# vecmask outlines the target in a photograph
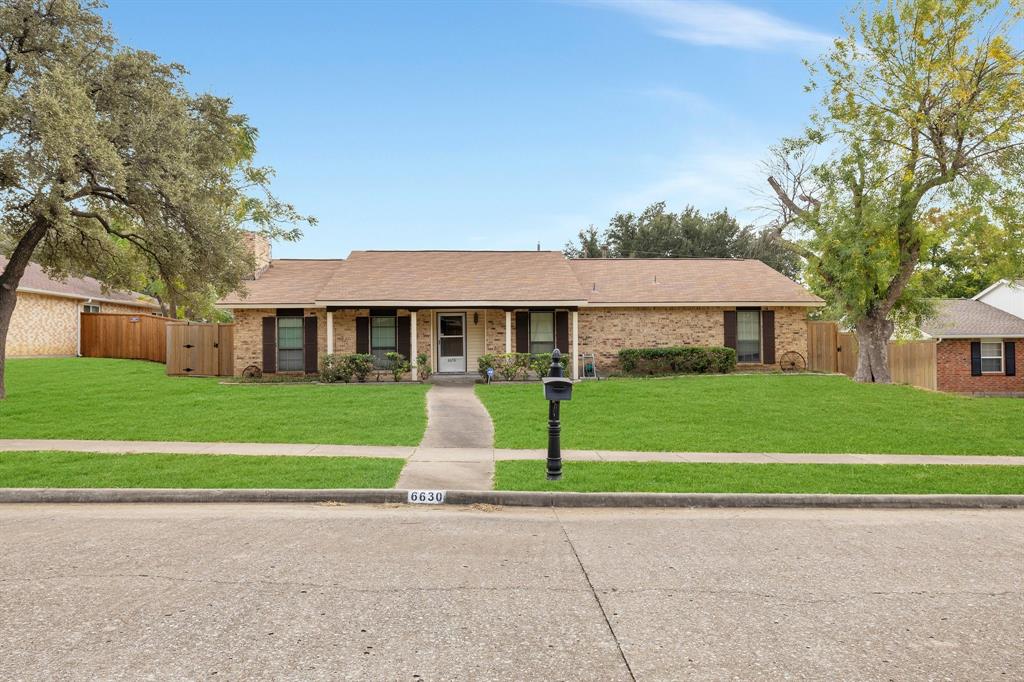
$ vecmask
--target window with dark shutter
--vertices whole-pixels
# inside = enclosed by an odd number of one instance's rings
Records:
[[[370,353],[370,338],[369,327],[370,321],[369,317],[364,316],[355,318],[356,334],[356,347],[355,352],[361,354],[366,354]]]
[[[306,373],[317,373],[318,367],[317,317],[313,316],[304,317],[304,369]]]
[[[407,316],[396,318],[396,336],[397,352],[404,356],[406,359],[414,361],[414,358],[410,358],[411,348],[411,318]]]
[[[529,313],[524,311],[515,312],[515,352],[520,353],[530,353],[530,348]]]
[[[737,342],[737,312],[728,310],[724,312],[723,320],[724,328],[724,346],[735,350]]]
[[[569,350],[569,315],[568,311],[556,311],[556,346],[564,356]]]
[[[775,364],[776,345],[775,340],[775,312],[771,310],[763,310],[761,313],[763,364]]]
[[[982,376],[981,345],[977,340],[970,343],[970,356],[971,376]]]
[[[1006,376],[1015,376],[1015,342],[1008,341],[1004,343],[1004,354],[1005,358],[1004,363]]]
[[[276,317],[272,316],[262,317],[262,370],[266,373],[276,373]]]

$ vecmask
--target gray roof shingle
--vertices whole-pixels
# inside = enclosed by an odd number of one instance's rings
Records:
[[[940,299],[935,302],[935,315],[929,319],[923,320],[920,326],[921,331],[933,337],[1024,337],[1024,319],[1018,317],[982,302],[971,299]]]
[[[89,277],[70,277],[63,281],[52,278],[37,263],[29,263],[16,289],[31,292],[39,292],[85,300],[89,299],[158,309],[159,305],[152,297],[136,292],[107,289],[96,279]],[[6,268],[8,261],[6,257],[0,255],[0,273]]]

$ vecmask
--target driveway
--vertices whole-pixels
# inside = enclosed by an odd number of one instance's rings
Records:
[[[0,512],[0,678],[130,679],[155,678],[416,680],[593,679],[1019,679],[1024,673],[1024,513],[1011,511],[704,510],[571,510],[267,505],[7,505]]]

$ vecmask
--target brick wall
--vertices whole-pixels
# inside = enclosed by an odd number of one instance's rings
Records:
[[[694,308],[584,308],[579,311],[579,341],[581,353],[595,353],[599,370],[605,373],[619,369],[617,352],[624,348],[664,347],[681,345],[720,346],[724,344],[724,308]],[[777,361],[786,351],[795,351],[806,358],[807,348],[806,309],[786,307],[770,308],[775,311],[776,353]],[[777,367],[777,365],[755,365],[759,368]]]
[[[1015,339],[1015,354],[1017,373],[1016,377],[1003,374],[984,374],[980,376],[971,376],[970,340],[960,339],[947,339],[938,343],[936,348],[937,364],[937,388],[941,391],[964,393],[1024,393],[1024,377],[1021,373],[1024,360],[1024,339]]]

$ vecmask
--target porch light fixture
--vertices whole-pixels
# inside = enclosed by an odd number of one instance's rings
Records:
[[[479,321],[479,316],[478,312],[474,312],[473,317],[473,321],[474,325],[477,325]]]

